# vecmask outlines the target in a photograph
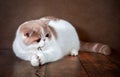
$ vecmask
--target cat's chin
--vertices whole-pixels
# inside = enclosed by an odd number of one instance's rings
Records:
[[[38,47],[37,50],[41,50],[45,47],[44,46],[42,47]]]

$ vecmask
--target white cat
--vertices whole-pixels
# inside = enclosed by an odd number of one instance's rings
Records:
[[[81,43],[80,42],[76,31],[74,27],[69,22],[62,19],[60,19],[53,17],[43,17],[43,18],[35,20],[28,21],[20,25],[16,33],[16,35],[15,39],[13,43],[13,50],[17,57],[22,58],[20,59],[26,60],[31,62],[32,66],[38,66],[40,64],[44,64],[50,62],[52,62],[58,60],[62,58],[66,55],[70,55],[69,54],[74,56],[78,55],[78,50],[79,52],[80,47]],[[108,51],[109,49],[109,47],[105,45],[102,45],[98,43],[93,44],[89,45],[91,44],[86,43],[84,44],[82,43],[83,46],[81,46],[82,47],[81,49],[83,50],[87,50],[92,52],[96,52],[106,54],[106,47],[107,47]],[[90,45],[91,47],[92,48],[86,47]],[[110,52],[109,50],[107,53],[108,55]],[[101,47],[101,49],[97,49]],[[92,47],[93,45],[93,49]]]
[[[62,19],[58,19],[53,17],[45,17],[37,20],[33,20],[26,22],[21,25],[20,26],[17,31],[15,41],[14,39],[13,47],[14,53],[15,53],[17,57],[21,58],[21,59],[30,61],[33,66],[38,66],[39,64],[43,64],[48,62],[52,62],[60,59],[66,55],[70,54],[75,56],[78,55],[78,52],[80,48],[80,42],[76,31],[74,27],[68,22]]]

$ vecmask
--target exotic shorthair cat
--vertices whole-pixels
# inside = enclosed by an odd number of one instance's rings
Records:
[[[24,60],[30,61],[33,67],[34,66],[39,66],[37,65],[42,64],[40,65],[50,62],[56,61],[62,58],[66,55],[70,55],[74,56],[78,55],[78,52],[79,50],[91,52],[95,52],[100,53],[105,55],[109,55],[111,52],[109,46],[99,43],[90,43],[79,41],[79,39],[77,33],[75,29],[72,25],[72,24],[65,20],[61,19],[60,19],[53,17],[47,16],[49,17],[45,17],[35,20],[28,21],[20,25],[16,33],[16,35],[15,39],[13,43],[13,49],[16,56]]]

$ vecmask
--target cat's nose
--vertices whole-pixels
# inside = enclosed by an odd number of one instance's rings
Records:
[[[45,41],[45,39],[42,40]]]

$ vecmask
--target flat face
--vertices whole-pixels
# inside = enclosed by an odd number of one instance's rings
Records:
[[[49,26],[43,22],[38,21],[40,22],[39,23],[34,21],[29,21],[21,25],[20,29],[20,33],[22,33],[25,38],[23,39],[25,40],[23,40],[26,45],[31,45],[29,44],[37,43],[41,42],[41,40],[45,41],[47,41],[45,40],[50,41],[52,33],[53,35],[56,34],[53,28]]]

